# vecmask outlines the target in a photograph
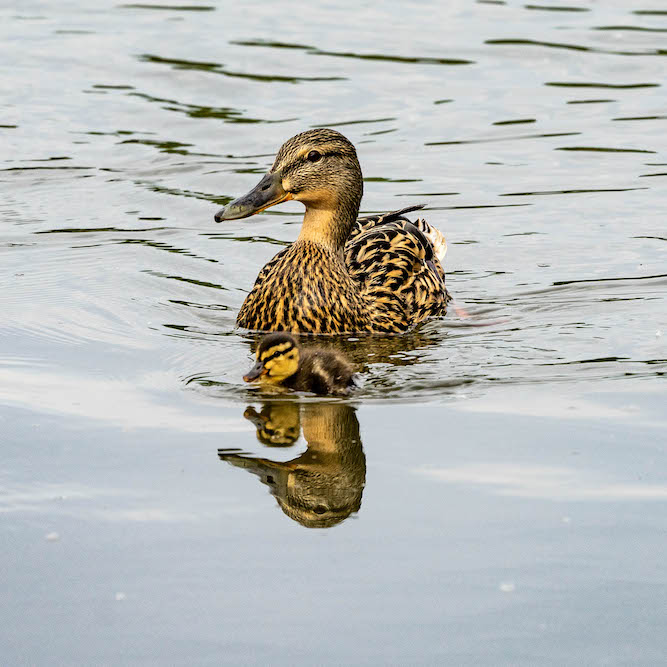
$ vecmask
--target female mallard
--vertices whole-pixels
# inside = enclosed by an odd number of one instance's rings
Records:
[[[331,129],[315,129],[296,135],[281,147],[271,169],[253,190],[232,202],[215,215],[216,222],[244,218],[286,200],[299,200],[306,206],[301,232],[296,242],[279,253],[261,270],[237,317],[237,324],[248,329],[316,333],[355,333],[360,332],[401,333],[434,315],[444,314],[449,297],[444,282],[444,272],[439,262],[446,250],[446,243],[440,232],[421,219],[411,222],[402,215],[423,207],[415,206],[389,213],[357,219],[363,191],[362,175],[354,146],[341,134]]]
[[[354,386],[354,370],[348,360],[340,353],[329,349],[318,347],[300,348],[295,338],[287,333],[280,332],[267,335],[259,343],[256,353],[256,365],[243,377],[246,382],[258,381],[263,384],[278,385],[298,391],[306,391],[318,394],[347,395]]]

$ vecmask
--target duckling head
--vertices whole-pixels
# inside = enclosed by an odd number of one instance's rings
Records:
[[[314,240],[343,245],[358,214],[363,191],[363,180],[355,148],[350,141],[337,131],[329,129],[314,129],[296,135],[283,144],[276,156],[273,166],[254,189],[230,203],[214,216],[217,222],[248,217],[286,200],[295,200],[304,203],[306,210],[302,235]]]
[[[295,338],[289,334],[282,332],[278,332],[265,336],[261,341],[256,352],[256,363],[250,371],[242,378],[247,382],[257,382],[270,384],[280,384],[297,372],[300,358],[298,345]]]

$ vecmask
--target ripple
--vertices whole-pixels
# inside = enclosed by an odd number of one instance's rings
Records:
[[[110,90],[134,90],[134,86],[128,85],[122,85],[100,84],[94,84],[92,87],[95,89]]]
[[[394,121],[398,120],[397,117],[385,117],[387,118],[370,119],[354,120],[339,122],[335,122],[333,123],[327,122],[320,123],[310,126],[314,128],[327,127],[338,127],[354,125],[365,124],[369,124],[387,122]]]
[[[262,82],[279,82],[295,84],[309,82],[328,82],[344,80],[346,78],[337,76],[321,77],[287,76],[238,72],[225,69],[221,64],[215,63],[162,57],[151,54],[144,54],[138,57],[140,61],[170,66],[174,69],[200,71],[231,77],[247,79]]]
[[[192,144],[166,140],[134,139],[126,139],[118,143],[122,144],[136,144],[156,147],[161,152],[169,154],[188,155],[193,154],[186,149],[192,146]]]
[[[120,233],[139,233],[153,231],[160,231],[168,229],[170,228],[166,227],[126,228],[114,227],[90,227],[76,228],[73,227],[69,228],[57,228],[45,230],[38,230],[33,233],[37,235],[41,234],[80,233],[103,233],[107,232]]]
[[[223,239],[245,243],[257,243],[273,245],[284,247],[288,246],[292,243],[286,241],[280,240],[264,235],[259,235],[245,236],[234,233],[207,232],[203,235],[211,239]]]
[[[204,200],[223,206],[231,201],[235,198],[231,196],[219,196],[204,192],[164,186],[159,185],[151,181],[140,179],[133,181],[135,184],[152,192],[174,196]]]
[[[558,49],[583,52],[628,56],[662,56],[667,55],[667,51],[663,49],[658,49],[652,48],[639,51],[624,51],[598,48],[579,45],[554,42],[550,42],[528,39],[491,39],[483,42],[488,45],[532,46],[543,47],[553,49]]]
[[[28,166],[24,167],[13,167],[0,169],[0,172],[24,172],[33,171],[56,170],[92,170],[96,167],[74,166]]]
[[[624,192],[636,190],[643,190],[649,188],[635,187],[630,188],[613,188],[567,189],[559,190],[533,191],[506,193],[499,194],[498,196],[522,196],[545,195],[579,194],[612,192]]]
[[[158,278],[177,281],[202,287],[224,291],[229,291],[229,288],[217,283],[210,282],[166,273],[150,269],[145,269],[141,272]]]
[[[646,116],[620,117],[610,119],[613,121],[635,121],[658,120],[667,120],[667,115],[648,115]]]
[[[587,12],[591,11],[590,8],[583,7],[565,6],[558,6],[530,5],[526,4],[528,5],[524,5],[524,9],[535,10],[557,12]]]
[[[667,364],[667,359],[633,360],[631,358],[625,357],[609,356],[611,357],[604,357],[585,359],[579,359],[570,361],[552,362],[545,362],[537,365],[544,366],[566,366],[570,365],[620,363],[632,363],[652,365],[658,364],[663,365]]]
[[[323,50],[316,47],[306,45],[273,41],[255,40],[246,40],[242,41],[234,41],[230,43],[242,46],[265,48],[287,49],[300,50],[312,55],[375,61],[399,63],[404,64],[449,65],[465,65],[474,64],[475,61],[457,58],[443,58],[416,56],[406,56],[372,53],[363,53]]]
[[[411,179],[395,179],[387,177],[364,177],[363,180],[365,182],[371,182],[394,183],[406,183],[421,182],[424,180],[419,178]]]
[[[162,5],[152,4],[134,3],[132,4],[122,4],[117,6],[117,8],[128,9],[141,9],[154,10],[177,11],[189,11],[202,12],[215,11],[217,7],[202,5]]]
[[[168,302],[174,304],[196,309],[218,311],[227,311],[231,309],[227,306],[222,304],[214,303],[202,303],[187,301],[185,300],[169,299]]]
[[[243,115],[243,111],[230,107],[216,107],[196,105],[183,103],[172,99],[161,98],[138,92],[133,92],[129,94],[164,106],[162,108],[169,111],[173,111],[184,114],[191,118],[209,118],[222,120],[227,123],[243,123],[247,124],[260,123],[282,123],[295,120],[295,118],[276,119],[274,120],[248,117]],[[190,144],[181,144],[185,146]]]
[[[621,148],[595,147],[579,146],[575,146],[571,147],[558,147],[553,150],[576,152],[592,152],[615,153],[643,153],[654,154],[658,151],[643,149]]]
[[[218,263],[218,260],[213,258],[202,256],[188,249],[176,247],[163,242],[160,242],[148,239],[137,239],[127,238],[125,239],[115,240],[114,243],[122,245],[140,245],[151,248],[185,256],[213,263]]]
[[[566,136],[573,136],[580,135],[582,132],[560,132],[556,133],[542,133],[496,137],[491,137],[480,139],[457,140],[428,142],[424,143],[425,146],[456,145],[460,145],[482,143],[487,143],[505,141],[510,141],[523,139],[542,138],[550,138]]]
[[[616,100],[610,99],[589,99],[587,100],[571,100],[566,102],[566,104],[572,104],[570,105],[581,104],[592,104],[607,103],[611,103],[616,102]]]
[[[460,195],[460,192],[415,192],[411,193],[397,193],[393,195],[396,197],[428,197],[451,196]]]
[[[562,281],[554,282],[553,285],[555,286],[576,285],[589,284],[593,286],[601,286],[610,283],[622,283],[627,286],[639,285],[639,281],[650,281],[661,286],[667,286],[667,274],[654,274],[656,275],[618,277],[596,278]]]
[[[613,31],[617,32],[622,31],[633,31],[653,33],[662,33],[667,32],[667,28],[658,28],[638,26],[618,25],[611,26],[604,26],[592,27],[591,30],[602,31]]]
[[[663,84],[655,83],[643,83],[621,84],[608,83],[588,82],[547,82],[543,85],[554,87],[581,88],[620,89],[618,90],[630,89],[653,88],[661,86]]]
[[[521,124],[528,124],[535,123],[537,119],[531,118],[527,119],[506,120],[493,122],[492,124],[498,126],[510,125]]]
[[[532,206],[533,204],[528,203],[514,204],[488,204],[478,205],[474,204],[470,205],[457,205],[453,206],[431,207],[427,210],[455,210],[478,209],[491,209],[502,208],[519,207]]]

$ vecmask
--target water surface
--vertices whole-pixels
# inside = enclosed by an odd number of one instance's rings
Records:
[[[0,417],[6,462],[0,480],[5,591],[0,637],[6,664],[659,664],[667,649],[662,629],[667,589],[664,560],[667,289],[665,210],[667,99],[664,88],[666,15],[658,2],[481,2],[352,4],[84,3],[74,0],[56,5],[35,1],[0,10],[0,56],[6,65],[0,107],[0,283]],[[447,285],[467,318],[453,312],[403,337],[330,339],[354,360],[363,385],[350,401],[262,396],[242,385],[254,337],[234,327],[235,316],[261,265],[298,235],[301,209],[293,202],[247,220],[214,224],[217,208],[255,185],[285,138],[317,125],[337,128],[356,144],[365,178],[364,213],[426,204],[425,217],[448,237]]]

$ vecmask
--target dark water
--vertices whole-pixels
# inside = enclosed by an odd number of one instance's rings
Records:
[[[2,593],[0,649],[3,664],[436,664],[655,665],[664,662],[667,567],[665,563],[667,306],[667,139],[667,9],[657,0],[588,2],[310,3],[116,4],[26,2],[0,9],[0,142],[0,417],[4,462],[0,480]],[[262,264],[299,233],[300,207],[290,203],[248,220],[214,224],[216,208],[255,185],[285,138],[312,126],[335,126],[356,144],[365,177],[364,213],[427,203],[426,216],[450,242],[445,264],[450,292],[472,318],[451,314],[401,338],[330,341],[348,351],[364,383],[351,401],[264,398],[242,385],[253,338],[233,328],[236,313]]]

